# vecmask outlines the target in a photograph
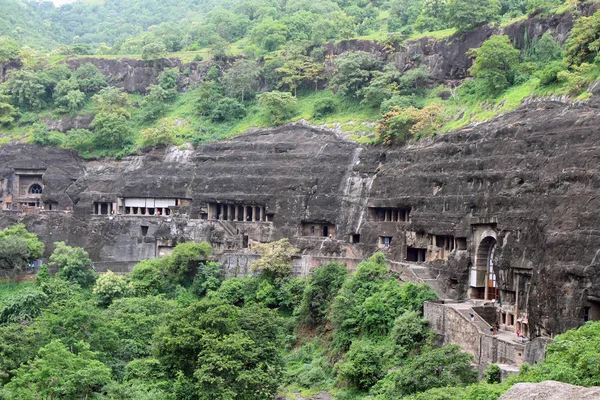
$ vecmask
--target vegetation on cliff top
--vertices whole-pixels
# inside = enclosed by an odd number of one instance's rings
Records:
[[[588,17],[579,16],[574,2],[478,0],[474,3],[461,0],[442,1],[400,0],[365,2],[360,0],[318,2],[233,1],[219,4],[209,1],[160,2],[142,7],[140,2],[77,2],[57,8],[45,3],[19,3],[21,7],[59,31],[51,45],[38,43],[15,27],[0,40],[0,62],[16,60],[24,65],[20,70],[9,69],[9,80],[0,86],[0,122],[4,133],[0,143],[25,137],[34,143],[66,147],[78,151],[83,157],[120,156],[170,144],[197,143],[229,137],[254,126],[261,127],[304,119],[318,125],[338,128],[362,143],[401,143],[414,138],[437,134],[489,118],[517,107],[525,97],[564,94],[584,99],[590,95],[585,91],[600,75],[597,41],[600,36],[600,12]],[[415,55],[408,70],[392,61],[407,39],[432,32],[439,37],[457,32],[459,36],[485,23],[506,22],[534,11],[539,15],[570,11],[576,16],[575,28],[563,47],[548,32],[535,41],[525,38],[525,47],[518,51],[506,36],[492,36],[479,48],[468,52],[474,59],[470,80],[442,84],[433,80],[425,64]],[[182,81],[192,70],[179,71],[164,69],[156,84],[149,87],[144,95],[120,94],[92,63],[83,63],[75,72],[66,69],[63,58],[94,53],[99,58],[135,53],[159,69],[161,57],[187,51],[200,61],[206,71],[204,80],[183,90]],[[90,129],[73,130],[65,134],[47,131],[42,119],[93,113],[95,117]],[[333,57],[326,42],[356,37],[377,38],[382,52],[349,51]]]

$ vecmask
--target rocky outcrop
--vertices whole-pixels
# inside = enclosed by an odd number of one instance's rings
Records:
[[[173,58],[149,61],[127,58],[112,59],[95,57],[82,57],[80,58],[71,58],[67,59],[66,63],[69,68],[73,70],[86,63],[92,63],[107,77],[110,85],[122,88],[129,93],[145,93],[150,85],[157,83],[157,79],[161,72],[166,68],[175,68],[179,71],[178,82],[179,90],[186,90],[191,84],[201,82],[204,78],[209,66],[207,63],[197,62],[185,64],[179,59]]]
[[[64,133],[70,130],[75,129],[89,129],[92,122],[94,118],[94,115],[82,114],[84,115],[70,116],[66,116],[60,119],[53,119],[49,117],[42,118],[42,122],[49,128],[47,129],[57,131]]]
[[[22,67],[22,63],[18,60],[10,60],[9,62],[5,63],[0,63],[0,83],[2,83],[6,81],[11,70],[18,70]]]
[[[499,400],[591,400],[600,399],[600,387],[593,387],[587,388],[554,381],[545,381],[538,383],[519,383],[513,386],[501,396]]]

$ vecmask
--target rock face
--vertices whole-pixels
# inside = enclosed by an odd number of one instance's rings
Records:
[[[600,387],[595,387],[587,388],[554,381],[546,381],[538,383],[519,383],[510,388],[505,394],[501,396],[499,400],[593,400],[600,399]]]
[[[92,122],[94,118],[94,115],[89,115],[66,116],[57,120],[49,118],[48,117],[43,119],[43,123],[47,126],[49,130],[53,130],[65,133],[66,132],[73,129],[89,129]]]
[[[328,260],[343,261],[352,269],[360,259],[378,250],[384,251],[393,266],[402,270],[404,279],[432,281],[443,298],[501,298],[505,323],[528,337],[549,336],[580,325],[587,319],[600,319],[600,230],[600,170],[600,115],[596,104],[572,106],[550,102],[532,103],[492,121],[401,148],[364,147],[329,132],[297,124],[261,130],[225,141],[182,150],[174,147],[116,161],[84,161],[68,151],[22,144],[0,146],[1,209],[0,228],[21,220],[47,243],[47,256],[58,239],[87,249],[99,270],[127,270],[139,260],[167,254],[178,241],[209,240],[231,275],[247,272],[253,244],[288,237],[303,253],[294,263],[299,275]],[[35,193],[35,184],[43,185],[43,193]]]

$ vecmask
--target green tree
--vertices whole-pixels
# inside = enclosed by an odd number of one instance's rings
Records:
[[[485,369],[484,373],[484,377],[487,383],[492,384],[501,382],[501,371],[500,367],[496,364],[491,364]]]
[[[306,324],[310,327],[316,327],[325,324],[330,309],[331,303],[341,287],[348,273],[344,265],[335,262],[331,262],[321,267],[314,268],[309,278],[303,293],[302,300],[297,312],[300,322]]]
[[[258,87],[261,70],[254,60],[240,59],[233,63],[231,67],[224,73],[223,80],[227,93],[232,97],[240,97],[243,103],[246,97],[252,97],[257,89]]]
[[[243,118],[246,114],[246,109],[243,104],[234,99],[226,97],[219,100],[214,107],[211,114],[211,120],[214,122],[219,122],[230,121],[239,119]]]
[[[519,58],[520,52],[512,46],[507,35],[492,35],[489,39],[484,42],[480,48],[471,50],[470,54],[475,57],[474,63],[469,71],[483,86],[489,93],[494,94],[499,92],[509,87],[514,81],[515,73],[519,63]]]
[[[273,91],[267,92],[261,94],[258,99],[259,105],[265,112],[272,123],[279,124],[290,118],[294,115],[297,104],[297,99],[290,94],[277,91]]]
[[[331,81],[332,86],[343,96],[352,97],[360,97],[360,91],[368,85],[375,73],[381,69],[381,62],[374,56],[366,52],[361,51],[357,51],[340,56],[337,60],[337,70]]]
[[[55,103],[58,107],[58,111],[74,114],[82,107],[86,99],[85,94],[78,89],[77,83],[73,80],[60,80],[56,86],[53,95]]]
[[[167,50],[165,45],[162,41],[153,42],[148,44],[143,47],[141,56],[144,61],[152,61],[165,58],[168,56]]]
[[[21,291],[6,299],[3,299],[2,305],[0,307],[0,324],[17,323],[29,323],[36,317],[41,314],[42,310],[48,303],[48,296],[43,292],[36,289],[29,289]]]
[[[131,141],[132,132],[128,122],[124,115],[113,113],[101,113],[96,115],[91,125],[94,129],[94,142],[98,148],[109,149],[121,149]]]
[[[141,147],[146,148],[150,147],[155,149],[160,147],[164,147],[175,143],[176,137],[176,132],[177,128],[172,125],[169,121],[161,120],[156,127],[145,129],[140,134],[140,143]]]
[[[77,247],[74,248],[67,245],[63,242],[56,242],[54,251],[50,257],[49,267],[57,269],[56,277],[86,287],[93,285],[96,279],[96,275],[92,268],[92,262],[87,252],[81,248]]]
[[[600,11],[596,11],[592,16],[586,17],[581,17],[576,20],[568,38],[565,44],[565,54],[566,52],[565,62],[570,66],[579,65],[583,63],[592,61],[598,54],[600,50]]]
[[[78,342],[72,352],[59,340],[55,340],[39,350],[38,356],[34,360],[18,369],[15,376],[4,388],[5,393],[11,398],[29,399],[44,398],[59,398],[67,400],[77,400],[83,398],[88,398],[94,393],[99,393],[103,386],[111,381],[111,370],[97,359],[97,354],[89,350],[89,345],[83,342]]]
[[[299,250],[291,245],[291,244],[287,238],[283,238],[278,241],[269,243],[259,244],[255,246],[255,251],[260,254],[260,258],[254,261],[251,265],[251,269],[254,271],[260,271],[268,276],[281,277],[286,276],[291,272],[292,266],[292,258]]]
[[[165,113],[168,104],[173,98],[171,91],[166,90],[159,85],[150,85],[148,88],[148,94],[144,98],[141,105],[142,105],[144,112],[144,118],[147,120],[155,120]]]
[[[71,80],[72,78],[81,92],[90,93],[96,92],[107,84],[107,79],[93,63],[86,63],[78,67],[72,74]]]
[[[262,20],[262,22],[255,26],[251,33],[251,40],[261,49],[266,52],[269,52],[277,50],[286,43],[288,32],[288,27],[283,23],[269,19]]]
[[[126,93],[121,89],[113,86],[109,86],[100,90],[99,92],[92,97],[96,114],[113,114],[122,115],[129,119],[130,115],[128,109],[132,106]]]
[[[449,0],[448,5],[448,20],[449,26],[456,28],[458,31],[463,32],[471,30],[483,24],[494,20],[498,18],[500,14],[501,6],[500,0],[477,0],[473,1],[465,0]]]
[[[108,306],[116,299],[126,296],[129,290],[129,286],[127,280],[122,275],[118,275],[109,270],[107,272],[99,276],[94,286],[93,293],[97,296],[99,304],[103,306]]]
[[[373,393],[383,395],[385,399],[401,398],[419,392],[438,387],[467,385],[476,382],[477,372],[472,369],[471,364],[474,358],[469,354],[461,352],[457,345],[449,345],[426,352],[411,359],[399,369],[391,372],[373,388]]]
[[[42,78],[40,74],[27,70],[22,70],[12,73],[6,85],[7,90],[13,99],[12,103],[26,109],[38,110],[45,106],[47,98],[45,82]]]
[[[198,265],[196,274],[193,281],[192,290],[196,295],[201,296],[205,295],[209,291],[217,291],[223,282],[222,273],[222,269],[220,264],[212,261],[207,262],[202,262]]]
[[[0,126],[10,126],[14,121],[17,114],[17,109],[11,104],[9,97],[5,95],[0,92]]]
[[[17,58],[19,53],[19,47],[16,42],[9,38],[3,37],[0,36],[0,63],[8,63],[9,61]]]
[[[399,363],[411,354],[427,346],[431,346],[435,337],[434,332],[428,328],[428,321],[424,318],[416,311],[406,311],[395,319],[394,325],[390,333],[390,340],[392,345],[387,352],[388,359],[392,359]]]
[[[359,390],[366,391],[381,379],[385,374],[383,351],[382,347],[376,345],[366,340],[355,340],[352,344],[340,363],[336,364],[339,374],[338,379],[343,382],[345,381],[351,386]]]
[[[28,232],[24,224],[17,224],[8,227],[0,231],[0,269],[12,272],[17,272],[27,267],[29,263],[41,257],[45,247],[35,234]]]
[[[172,277],[173,281],[180,284],[190,282],[197,270],[198,265],[206,260],[212,253],[212,248],[209,243],[205,242],[195,243],[197,242],[187,242],[178,244],[175,248],[165,264],[165,273]]]

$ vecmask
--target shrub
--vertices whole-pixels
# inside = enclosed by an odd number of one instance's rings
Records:
[[[221,299],[232,305],[242,305],[244,301],[245,293],[245,284],[243,279],[239,278],[229,278],[224,280],[220,286],[215,292],[211,293],[211,296]]]
[[[201,262],[198,266],[191,288],[192,292],[198,296],[203,296],[209,291],[215,291],[219,289],[223,281],[222,277],[221,264],[209,261],[210,262]]]
[[[431,103],[421,110],[412,107],[406,108],[392,107],[391,111],[386,112],[378,122],[376,129],[378,138],[383,144],[403,143],[413,136],[419,136],[435,134],[436,130],[440,128],[444,122],[443,107],[440,103]]]
[[[501,382],[501,372],[500,367],[496,364],[491,364],[485,369],[484,373],[484,377],[487,383],[492,384]]]
[[[42,309],[48,304],[48,296],[42,291],[35,289],[28,288],[15,294],[8,298],[3,300],[2,306],[0,308],[0,324],[17,323],[29,322],[42,313]]]
[[[413,311],[407,311],[395,319],[390,335],[392,345],[389,351],[389,357],[399,361],[419,350],[424,346],[428,346],[433,344],[434,332],[428,328],[428,321],[421,317],[420,313]]]
[[[489,39],[484,42],[480,48],[471,50],[469,54],[475,56],[475,60],[469,72],[486,87],[490,94],[494,94],[504,90],[514,83],[515,74],[519,65],[519,58],[520,52],[512,46],[508,36],[492,35]]]
[[[389,398],[401,398],[419,392],[438,387],[455,386],[470,384],[476,382],[477,374],[470,366],[474,356],[460,351],[460,347],[456,345],[449,345],[444,347],[432,350],[410,359],[403,367],[390,373],[373,388],[374,393],[383,395]]]
[[[142,48],[141,58],[145,61],[151,61],[161,59],[167,57],[167,50],[165,44],[161,41],[156,41],[158,42],[153,42],[146,45]]]
[[[395,95],[390,98],[382,102],[380,106],[380,111],[382,115],[392,111],[393,107],[397,107],[405,109],[411,107],[417,108],[419,109],[423,107],[424,101],[422,97],[411,95]]]
[[[447,7],[449,26],[456,28],[460,32],[464,32],[473,29],[482,24],[492,21],[500,15],[501,3],[499,0],[479,0],[475,1],[465,0],[450,0]]]
[[[107,84],[107,79],[94,64],[86,63],[81,66],[75,71],[73,73],[71,78],[76,84],[80,91],[88,93],[95,92],[99,90]]]
[[[115,299],[123,297],[129,292],[129,286],[125,277],[113,273],[109,269],[106,273],[99,276],[96,282],[93,292],[97,297],[100,305],[107,306],[111,304]]]
[[[352,343],[349,350],[344,356],[341,362],[336,365],[338,372],[338,380],[347,383],[351,386],[359,390],[367,390],[383,377],[385,373],[383,354],[382,348],[366,340],[357,340]]]
[[[557,80],[565,83],[565,87],[568,93],[572,95],[576,95],[582,93],[592,82],[593,84],[595,78],[591,74],[594,69],[594,65],[586,63],[583,63],[579,66],[572,66],[573,71],[561,71],[557,73]]]
[[[87,287],[93,285],[96,279],[96,275],[92,268],[92,262],[88,254],[84,249],[77,247],[74,248],[66,245],[64,242],[55,242],[56,247],[50,258],[49,266],[58,270],[56,276],[61,279]]]
[[[183,284],[192,280],[199,264],[212,254],[212,248],[209,243],[205,242],[198,243],[194,242],[187,242],[176,245],[172,253],[165,261],[164,266],[164,271],[168,279],[177,284]]]
[[[140,134],[140,144],[142,148],[146,148],[150,147],[155,149],[161,147],[165,147],[175,143],[176,137],[175,131],[178,129],[167,121],[161,120],[156,127],[143,130]]]
[[[567,65],[562,61],[553,61],[546,65],[538,74],[540,80],[540,84],[544,86],[552,84],[558,82],[558,74],[563,71],[567,71]]]
[[[316,100],[313,105],[313,110],[312,114],[313,118],[323,118],[328,115],[333,113],[336,109],[338,104],[337,100],[333,97],[325,97]]]
[[[311,327],[315,327],[325,323],[332,302],[344,282],[348,272],[344,265],[334,262],[329,262],[323,266],[313,269],[311,274],[308,278],[306,286],[302,297],[302,301],[298,309],[299,322],[306,324]]]
[[[297,104],[297,99],[287,92],[272,91],[270,92],[266,92],[260,95],[258,99],[259,105],[264,111],[272,124],[280,124],[292,117],[295,112]]]
[[[336,88],[340,95],[350,97],[358,97],[360,90],[366,87],[374,75],[376,71],[381,70],[381,61],[369,53],[361,51],[356,51],[338,57],[337,62],[337,69],[336,73],[331,80],[331,85]]]
[[[583,63],[592,61],[599,52],[600,48],[600,11],[598,11],[590,17],[581,17],[576,20],[568,38],[565,44],[565,54],[566,52],[565,62],[570,66],[575,66]]]
[[[225,97],[219,100],[216,105],[211,114],[211,118],[213,122],[219,122],[235,120],[243,118],[246,114],[246,110],[245,106],[236,100],[232,98]]]
[[[251,269],[254,271],[260,271],[268,276],[283,277],[287,275],[291,272],[292,266],[291,262],[293,257],[299,250],[291,245],[288,239],[284,238],[276,242],[267,243],[255,245],[255,251],[260,254],[260,258],[254,261],[251,265]]]

